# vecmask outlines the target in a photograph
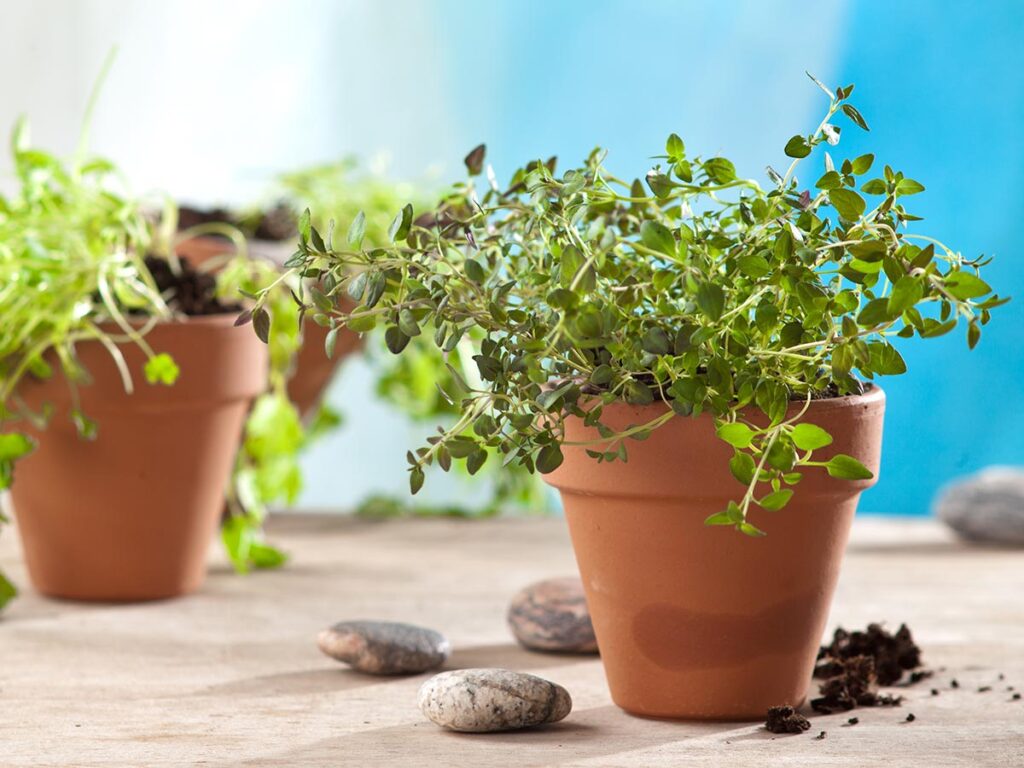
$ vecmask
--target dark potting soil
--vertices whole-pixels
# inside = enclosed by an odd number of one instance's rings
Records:
[[[185,261],[180,262],[180,271],[176,273],[166,259],[155,256],[146,256],[145,265],[152,275],[159,291],[164,297],[171,309],[189,316],[197,316],[240,312],[242,307],[238,304],[223,302],[216,294],[216,278],[212,275],[198,271]]]
[[[819,662],[814,671],[815,677],[830,678],[845,671],[838,665],[842,661],[861,656],[870,657],[874,663],[874,671],[878,684],[884,686],[894,685],[902,679],[904,672],[917,670],[921,665],[921,653],[906,625],[902,624],[894,635],[878,624],[869,624],[865,631],[850,632],[841,627],[836,630],[831,644],[820,648],[818,656]],[[910,682],[918,682],[931,674],[924,671],[912,676]]]
[[[794,710],[791,706],[778,706],[769,708],[765,726],[768,731],[778,734],[788,733],[793,734],[802,733],[810,728],[810,723],[808,719]]]
[[[297,235],[297,218],[292,208],[282,201],[251,217],[243,217],[236,212],[222,207],[203,209],[190,206],[180,206],[178,213],[178,229],[185,229],[202,224],[213,223],[226,223],[236,227],[247,237],[272,241],[282,241],[294,239]]]
[[[820,696],[811,700],[810,705],[815,711],[826,714],[841,711],[848,711],[856,707],[899,706],[902,701],[902,697],[889,694],[880,694],[877,689],[878,681],[874,665],[874,659],[869,656],[857,656],[834,662],[838,672],[823,682],[820,687]]]

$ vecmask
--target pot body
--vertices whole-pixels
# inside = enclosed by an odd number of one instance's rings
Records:
[[[30,577],[37,590],[52,597],[101,601],[136,601],[171,597],[195,591],[204,581],[206,553],[223,509],[224,495],[250,401],[265,387],[267,350],[248,327],[233,327],[234,316],[220,315],[158,324],[145,336],[153,351],[170,353],[181,370],[174,386],[149,385],[142,374],[146,356],[134,345],[119,346],[134,380],[134,393],[127,394],[113,360],[98,341],[77,344],[77,354],[93,380],[79,389],[83,411],[99,425],[95,441],[82,440],[70,420],[71,398],[66,381],[57,373],[50,379],[25,381],[18,393],[36,411],[48,402],[55,409],[46,430],[31,432],[39,446],[17,465],[11,496]]]
[[[770,513],[751,506],[751,521],[769,534],[755,539],[727,527],[706,527],[702,520],[741,497],[744,489],[728,471],[732,449],[715,435],[713,419],[707,414],[694,418],[674,418],[643,441],[627,441],[629,461],[598,464],[579,446],[565,446],[563,465],[545,478],[560,491],[612,698],[623,709],[642,716],[694,719],[761,719],[769,707],[784,704],[799,706],[806,696],[858,498],[875,480],[853,481],[830,478],[823,468],[806,468],[788,506]],[[813,402],[802,420],[826,428],[835,441],[814,454],[818,460],[841,452],[855,457],[878,475],[885,397],[875,386],[864,395]],[[617,431],[649,422],[665,411],[665,404],[636,407],[615,403],[605,407],[603,421]],[[599,435],[576,418],[567,422],[566,442],[596,440]]]
[[[345,328],[338,332],[333,357],[328,358],[324,347],[329,329],[320,326],[307,318],[303,325],[303,342],[296,356],[294,371],[287,384],[288,395],[304,419],[312,416],[323,397],[336,371],[344,359],[362,346],[360,335]],[[177,247],[178,255],[197,265],[233,253],[231,242],[217,237],[199,236],[182,241]],[[254,257],[263,258],[282,263],[291,255],[292,249],[266,241],[250,241],[250,249]],[[346,305],[344,297],[341,304],[347,309],[354,307]]]

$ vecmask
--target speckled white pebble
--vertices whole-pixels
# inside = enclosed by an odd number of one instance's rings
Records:
[[[532,675],[501,669],[467,669],[442,673],[431,678],[419,690],[418,705],[425,716],[439,726],[461,732],[490,732],[514,730],[563,720],[571,712],[572,704],[570,695],[562,686]]]

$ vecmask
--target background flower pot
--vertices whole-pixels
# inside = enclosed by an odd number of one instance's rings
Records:
[[[613,700],[622,708],[637,715],[694,719],[762,719],[769,706],[801,703],[805,698],[858,498],[875,480],[853,481],[830,478],[823,468],[807,468],[788,507],[772,513],[753,508],[754,522],[767,531],[767,537],[753,539],[729,528],[705,527],[701,522],[743,493],[728,469],[732,449],[716,437],[711,416],[674,419],[641,442],[628,441],[629,461],[598,464],[579,446],[564,447],[564,464],[545,478],[560,491]],[[815,453],[818,460],[840,452],[856,457],[878,475],[885,397],[875,386],[863,395],[812,402],[804,419],[831,432],[835,443]],[[636,407],[615,403],[604,410],[604,423],[618,429],[647,422],[664,412],[665,404]],[[567,421],[567,442],[597,439],[597,433],[575,418]]]
[[[129,601],[165,598],[195,591],[204,580],[206,552],[221,515],[225,490],[248,407],[265,386],[267,350],[248,327],[233,327],[234,315],[216,315],[158,324],[145,338],[155,351],[169,353],[180,367],[180,376],[173,386],[149,385],[141,374],[146,358],[135,345],[120,346],[135,381],[135,392],[127,395],[113,360],[99,342],[80,342],[77,354],[93,380],[80,388],[82,409],[99,424],[95,441],[82,440],[70,420],[70,394],[63,377],[25,381],[18,392],[34,410],[53,403],[53,417],[45,430],[30,433],[39,442],[36,450],[19,464],[11,494],[31,581],[40,592],[55,597],[89,600]]]
[[[324,346],[329,329],[319,326],[307,317],[303,325],[303,343],[296,356],[294,372],[287,384],[288,394],[304,419],[311,416],[319,404],[340,364],[353,352],[357,351],[363,344],[360,335],[346,329],[340,330],[336,340],[334,355],[330,359],[326,356]],[[197,266],[212,259],[232,254],[234,249],[230,241],[218,237],[200,236],[181,241],[176,248],[178,255]],[[291,255],[293,249],[288,245],[266,241],[250,241],[250,249],[253,256],[271,259],[280,264]]]

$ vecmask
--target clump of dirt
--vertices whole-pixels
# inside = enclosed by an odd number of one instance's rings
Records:
[[[153,277],[158,289],[171,309],[189,316],[197,316],[239,312],[242,308],[239,304],[223,302],[216,294],[216,280],[214,276],[197,270],[185,261],[180,261],[180,271],[175,271],[166,259],[150,255],[145,258],[145,265]]]
[[[902,623],[895,634],[890,633],[879,624],[873,623],[864,631],[848,631],[841,627],[836,629],[831,644],[820,648],[818,656],[819,663],[815,669],[815,677],[830,678],[842,673],[840,662],[856,657],[870,657],[874,663],[874,672],[879,685],[888,686],[898,683],[906,672],[917,670],[921,665],[921,650],[914,642],[909,627]],[[918,682],[931,674],[927,671],[914,672],[910,682]]]
[[[806,731],[810,728],[810,723],[807,718],[797,712],[790,706],[777,706],[769,708],[765,726],[768,731],[778,734],[797,734]]]
[[[874,665],[874,659],[870,656],[857,656],[832,662],[833,668],[838,671],[820,685],[820,697],[811,700],[810,705],[815,711],[827,714],[839,711],[848,711],[856,707],[897,706],[902,702],[902,697],[878,693],[877,687],[878,681]]]

